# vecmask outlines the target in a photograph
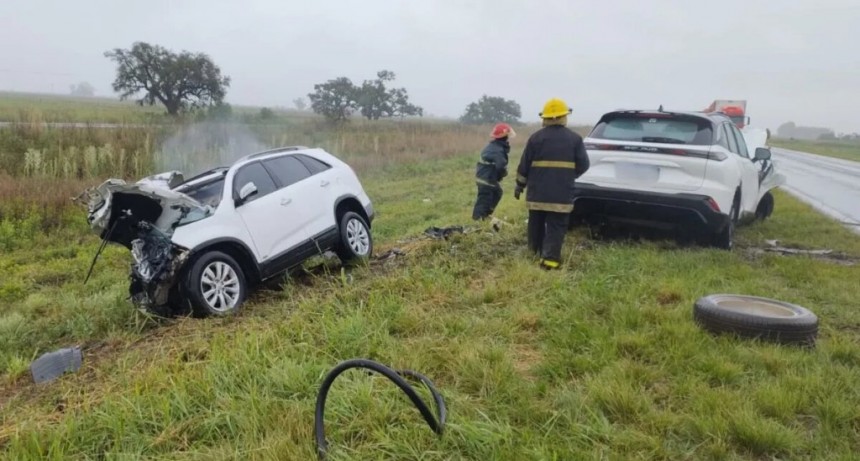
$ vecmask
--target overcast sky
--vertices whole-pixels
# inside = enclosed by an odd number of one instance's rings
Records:
[[[114,69],[103,51],[143,40],[173,49],[207,52],[232,80],[229,103],[287,107],[295,97],[308,94],[314,84],[341,75],[359,82],[381,69],[393,70],[416,104],[435,115],[460,116],[465,105],[485,93],[518,100],[527,119],[535,119],[547,97],[561,97],[573,106],[575,123],[593,124],[601,113],[619,108],[656,108],[702,110],[715,98],[747,99],[752,124],[774,128],[784,121],[834,128],[838,131],[860,131],[857,115],[860,99],[860,0],[722,0],[718,2],[671,0],[580,2],[569,0],[318,0],[0,0],[0,90],[66,92],[71,83],[89,81],[100,95],[109,95]]]

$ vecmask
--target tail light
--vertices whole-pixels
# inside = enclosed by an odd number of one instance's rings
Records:
[[[721,212],[720,208],[718,204],[712,197],[708,197],[707,202],[708,206],[713,210],[718,213]]]

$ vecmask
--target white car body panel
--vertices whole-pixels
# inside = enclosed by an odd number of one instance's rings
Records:
[[[342,199],[350,209],[364,214],[369,226],[374,214],[371,201],[354,172],[347,164],[321,149],[285,148],[247,156],[228,167],[209,171],[184,183],[180,172],[167,172],[147,177],[132,185],[114,178],[87,192],[89,208],[88,219],[94,231],[104,238],[131,248],[136,260],[131,276],[140,276],[142,267],[146,267],[145,284],[152,282],[146,293],[134,293],[132,299],[148,308],[163,305],[170,287],[175,283],[182,265],[194,255],[204,253],[210,245],[223,243],[238,244],[257,267],[255,275],[261,278],[273,276],[315,254],[336,247],[340,241],[336,208]],[[265,169],[261,169],[272,192],[237,202],[239,188],[233,181],[242,167],[261,162]],[[304,156],[317,161],[299,158],[283,163],[279,169],[276,162],[267,161],[290,156]],[[210,193],[204,192],[201,199],[207,206],[191,196],[213,185]],[[168,267],[169,271],[154,275],[152,267]],[[173,248],[172,252],[150,250],[159,245]],[[123,210],[112,210],[118,196]],[[219,202],[216,189],[223,180]],[[286,170],[291,161],[299,170]],[[284,176],[276,180],[275,171]],[[111,228],[120,230],[111,236]]]
[[[740,191],[739,218],[748,218],[754,216],[764,195],[784,182],[784,177],[775,171],[772,161],[755,159],[756,147],[767,147],[767,131],[748,127],[741,133],[727,116],[695,113],[683,113],[636,111],[618,111],[607,114],[584,141],[590,161],[590,167],[577,181],[583,191],[577,196],[587,207],[580,213],[616,213],[618,217],[636,203],[649,206],[683,209],[687,200],[700,201],[689,209],[696,213],[721,213],[725,217],[733,207],[736,192]],[[710,124],[715,137],[699,136],[706,125],[701,125],[699,133],[685,138],[680,137],[694,132],[677,125],[676,132],[662,120],[674,118]],[[662,141],[664,137],[674,137],[679,143],[653,142],[640,142],[638,136],[652,141]],[[648,218],[637,212],[631,219],[637,222]],[[615,204],[610,208],[600,207],[596,203]],[[709,203],[710,212],[702,209],[701,203]],[[707,144],[693,144],[700,141]]]

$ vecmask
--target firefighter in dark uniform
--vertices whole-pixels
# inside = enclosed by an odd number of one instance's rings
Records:
[[[494,128],[491,134],[492,140],[482,151],[480,160],[477,165],[476,170],[477,196],[473,211],[473,220],[484,220],[491,216],[502,197],[503,193],[500,182],[507,174],[508,156],[510,149],[509,139],[516,135],[511,126],[505,123],[499,123]]]
[[[526,204],[529,211],[528,230],[528,241],[530,250],[538,254],[541,259],[540,264],[543,269],[558,269],[561,264],[561,251],[573,206],[573,193],[574,181],[589,169],[589,161],[581,136],[566,128],[568,114],[572,111],[561,99],[551,99],[545,105],[542,113],[543,127],[529,138],[518,168],[514,196],[518,201],[522,191],[526,189]]]

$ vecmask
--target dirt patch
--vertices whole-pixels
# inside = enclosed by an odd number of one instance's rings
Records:
[[[656,299],[658,303],[662,306],[672,305],[677,303],[681,301],[683,297],[679,293],[669,290],[660,290],[656,295]]]
[[[522,377],[530,381],[535,381],[536,379],[534,372],[536,368],[542,361],[542,355],[540,351],[536,349],[531,345],[525,344],[518,344],[513,346],[513,358],[512,358],[514,370]]]
[[[528,332],[535,332],[539,330],[542,324],[542,322],[540,314],[535,312],[520,312],[515,315],[514,320],[519,327],[521,329]]]

